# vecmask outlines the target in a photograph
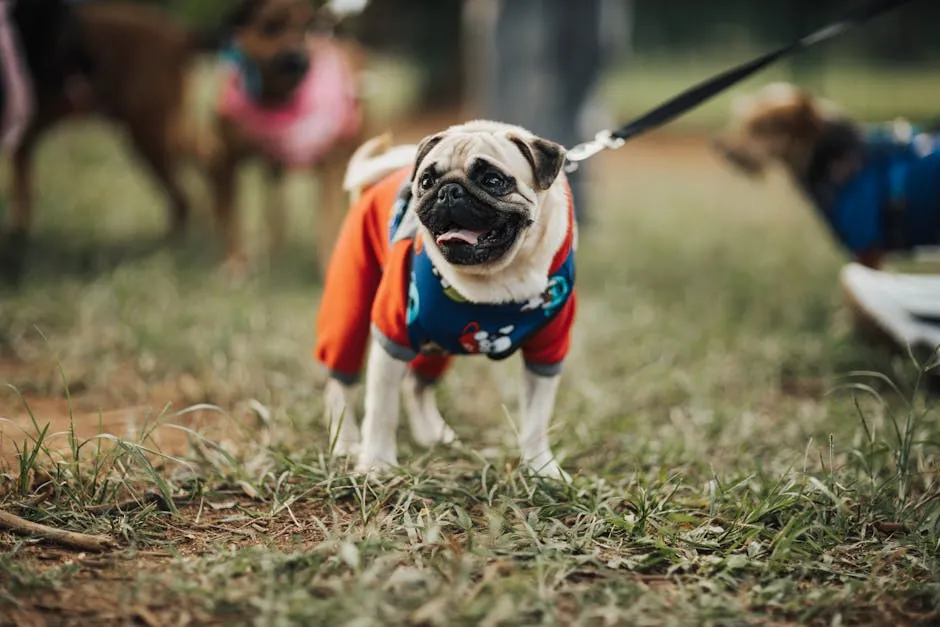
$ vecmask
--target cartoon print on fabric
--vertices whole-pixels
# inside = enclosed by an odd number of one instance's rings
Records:
[[[571,297],[574,274],[574,261],[573,250],[549,279],[546,291],[533,301],[483,304],[469,302],[456,292],[440,275],[427,254],[419,236],[412,247],[412,270],[408,287],[409,301],[407,330],[410,347],[421,353],[430,342],[450,354],[482,354],[494,359],[502,359],[509,356],[524,345],[527,340],[545,326]]]
[[[468,302],[466,298],[457,291],[441,274],[437,268],[432,266],[432,271],[434,275],[439,281],[444,293],[453,301],[461,303]]]
[[[550,317],[554,315],[562,305],[566,302],[571,290],[570,282],[565,276],[556,275],[551,278],[545,292],[529,301],[524,304],[521,311],[525,312],[542,308],[546,317]]]
[[[408,292],[408,296],[406,316],[406,321],[408,325],[412,324],[417,317],[420,309],[420,297],[414,277],[414,273],[412,271],[412,278],[409,283]]]
[[[471,322],[465,327],[460,339],[460,343],[468,353],[477,354],[496,354],[503,353],[511,349],[512,345],[511,335],[515,328],[513,324],[499,329],[495,334],[481,329],[479,323]]]

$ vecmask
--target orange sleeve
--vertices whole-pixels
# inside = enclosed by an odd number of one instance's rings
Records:
[[[408,174],[408,170],[402,170],[386,178],[367,190],[347,213],[328,266],[316,324],[315,358],[329,369],[331,376],[345,382],[354,382],[362,369],[370,335],[370,315],[389,252],[388,220],[400,186]]]
[[[410,346],[406,317],[411,270],[410,265],[412,240],[402,240],[392,245],[385,268],[385,273],[377,291],[371,310],[372,327],[382,335],[379,340],[394,357],[409,361],[415,357]]]
[[[576,291],[572,291],[571,296],[562,308],[547,325],[530,338],[522,348],[523,355],[527,369],[539,375],[546,376],[554,376],[560,373],[562,364],[569,351],[571,340],[571,334],[576,312]]]

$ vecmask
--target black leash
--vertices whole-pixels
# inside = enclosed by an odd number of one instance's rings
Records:
[[[628,140],[671,121],[715,96],[737,83],[782,58],[834,37],[879,15],[905,4],[912,0],[870,0],[846,13],[842,18],[814,32],[780,48],[732,68],[687,89],[676,96],[614,131],[606,130],[599,132],[594,139],[577,145],[567,151],[568,171],[577,170],[577,163],[608,149],[618,149]]]

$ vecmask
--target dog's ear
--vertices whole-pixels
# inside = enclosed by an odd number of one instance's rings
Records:
[[[515,134],[511,134],[506,137],[516,145],[530,164],[533,170],[537,188],[541,191],[549,189],[558,176],[565,161],[565,149],[559,144],[540,138],[525,139]]]
[[[818,134],[822,127],[823,119],[818,107],[813,98],[807,93],[801,91],[794,106],[793,117],[794,132],[801,137],[812,137]]]
[[[444,137],[444,133],[439,133],[424,138],[418,145],[414,166],[412,172],[412,177],[414,177],[421,165],[423,161],[434,147],[442,141]]]

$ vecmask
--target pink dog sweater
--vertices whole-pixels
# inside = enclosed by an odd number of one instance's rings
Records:
[[[220,115],[235,122],[269,157],[289,166],[304,166],[316,163],[339,141],[354,136],[360,128],[362,116],[357,96],[355,76],[338,46],[325,38],[313,38],[310,49],[310,69],[287,103],[277,108],[262,107],[254,100],[247,87],[247,81],[242,68],[234,65],[228,73],[218,106]]]

